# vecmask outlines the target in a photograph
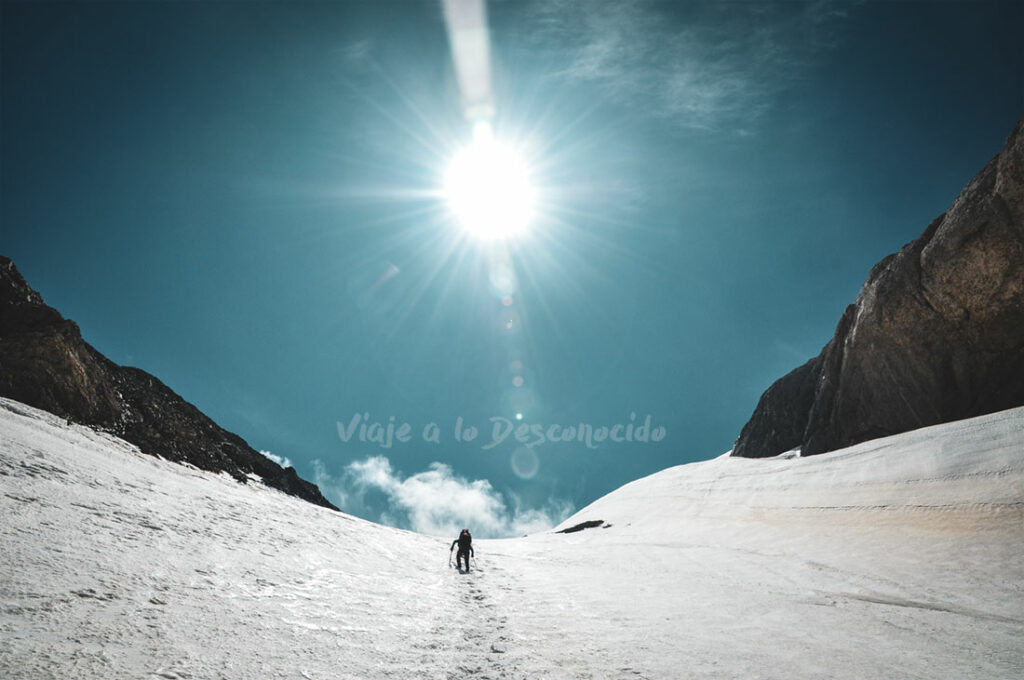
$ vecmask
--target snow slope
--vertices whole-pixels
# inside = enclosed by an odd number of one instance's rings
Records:
[[[717,459],[670,469],[624,486],[586,508],[562,526],[599,518],[612,527],[477,543],[477,570],[465,576],[447,567],[449,538],[435,538],[394,530],[317,507],[255,484],[248,485],[143,455],[130,445],[12,401],[0,400],[0,678],[786,678],[1019,678],[1024,676],[1024,408],[918,431],[807,459]]]

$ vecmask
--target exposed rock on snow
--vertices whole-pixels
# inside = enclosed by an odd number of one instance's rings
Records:
[[[318,505],[334,508],[314,484],[300,479],[293,468],[284,468],[254,450],[238,436],[225,430],[153,376],[137,368],[117,366],[83,340],[78,326],[44,303],[42,296],[30,287],[9,258],[0,256],[0,394],[61,416],[73,422],[101,428],[137,445],[142,451],[210,471],[225,472],[244,484],[254,474],[268,485]]]
[[[820,355],[776,382],[765,392],[735,445],[733,456],[766,458],[800,446],[804,455],[813,455],[887,435],[1024,405],[1024,119],[1020,120],[999,154],[972,180],[945,214],[936,219],[917,240],[875,265],[854,304],[842,315],[834,337]]]
[[[563,529],[558,530],[554,533],[563,533],[565,534],[578,532],[583,530],[602,526],[604,524],[604,520],[588,520]]]

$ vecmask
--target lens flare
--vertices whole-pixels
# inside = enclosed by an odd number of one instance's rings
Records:
[[[522,479],[531,479],[536,475],[539,469],[539,460],[537,454],[530,449],[520,446],[513,453],[510,460],[511,466],[515,474]]]
[[[534,192],[526,166],[513,149],[495,140],[488,123],[480,122],[475,125],[473,143],[456,154],[447,170],[444,181],[444,194],[453,213],[467,232],[484,240],[502,239],[522,234],[528,226],[533,212]]]

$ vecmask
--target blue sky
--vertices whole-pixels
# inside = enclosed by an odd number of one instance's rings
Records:
[[[497,2],[489,6],[498,136],[522,152],[540,198],[529,235],[497,247],[465,237],[437,193],[447,162],[470,135],[460,109],[441,7],[435,2],[265,3],[2,3],[0,252],[10,256],[47,301],[80,324],[85,338],[114,361],[147,369],[254,447],[287,459],[345,509],[371,519],[440,534],[463,523],[494,535],[531,531],[639,476],[727,451],[767,385],[820,350],[874,263],[917,236],[997,150],[1024,109],[1020,3],[689,3]],[[639,424],[648,417],[665,435],[659,442],[539,442],[533,433],[486,449],[495,422],[565,428]],[[409,423],[410,439],[385,448],[337,431],[365,412],[375,421]],[[457,419],[479,430],[474,441],[455,441]],[[437,443],[422,436],[428,423],[437,423]]]

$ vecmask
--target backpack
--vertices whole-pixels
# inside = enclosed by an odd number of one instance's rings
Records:
[[[470,548],[472,539],[470,533],[467,531],[465,531],[459,535],[458,541],[459,551],[468,551]]]

